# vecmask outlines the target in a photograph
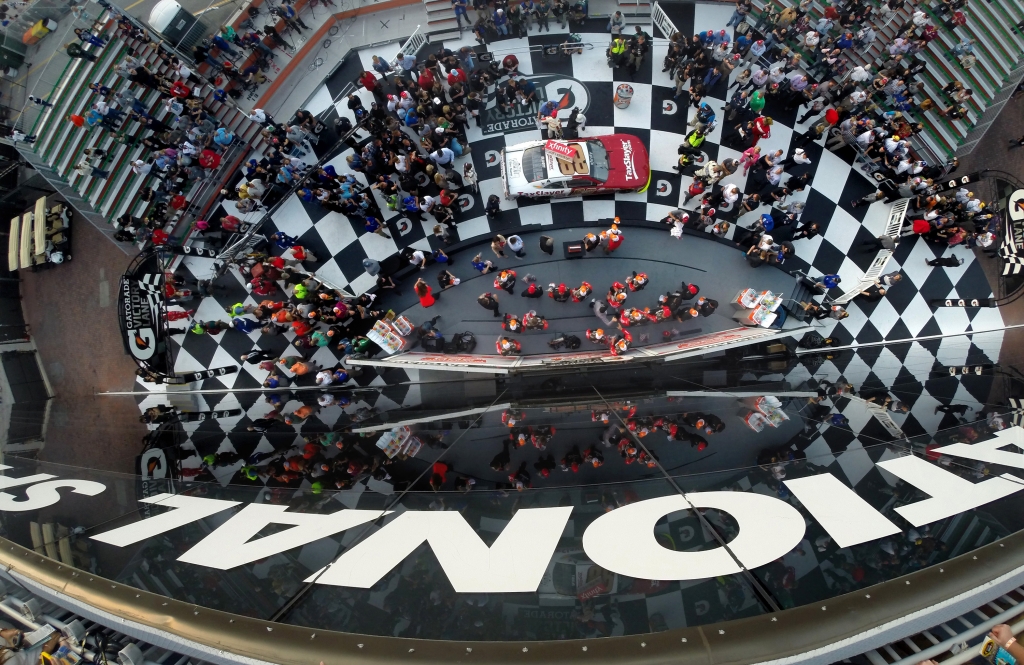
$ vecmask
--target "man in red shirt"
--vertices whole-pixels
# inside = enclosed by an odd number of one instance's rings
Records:
[[[468,82],[468,79],[464,71],[460,68],[454,68],[447,74],[447,81],[449,86],[453,85],[457,82],[460,82],[464,84]]]
[[[608,254],[612,252],[622,244],[624,238],[622,233],[618,228],[616,224],[612,224],[611,228],[605,231],[600,234],[601,239],[601,243],[605,248],[605,253]]]
[[[432,89],[434,82],[434,77],[432,71],[428,68],[424,68],[422,72],[419,74],[418,81],[418,85],[422,88],[428,91]]]
[[[175,97],[181,99],[187,99],[191,94],[191,90],[180,81],[174,81],[170,89],[170,94]]]
[[[517,56],[510,54],[504,57],[502,61],[502,67],[508,75],[514,75],[518,74],[518,70],[519,62]]]
[[[385,99],[385,95],[374,74],[369,71],[364,71],[358,80],[359,85],[360,85],[372,93],[380,105],[384,105]]]

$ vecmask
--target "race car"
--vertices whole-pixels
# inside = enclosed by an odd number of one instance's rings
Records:
[[[645,191],[649,185],[651,174],[647,149],[638,137],[625,134],[611,134],[602,136],[563,140],[532,141],[505,148],[501,154],[501,173],[505,197],[511,199],[522,197],[567,197],[619,191]]]

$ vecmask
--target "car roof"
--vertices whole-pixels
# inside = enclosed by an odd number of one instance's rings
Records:
[[[549,179],[554,180],[568,179],[578,175],[590,175],[590,161],[589,152],[585,147],[585,141],[574,141],[560,140],[559,143],[571,146],[576,145],[577,156],[572,161],[561,159],[550,153],[545,155]]]

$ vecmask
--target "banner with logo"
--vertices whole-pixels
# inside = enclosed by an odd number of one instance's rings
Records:
[[[237,366],[226,366],[228,367],[215,368],[171,376],[166,379],[163,383],[172,384],[182,384],[201,381],[205,379],[214,378],[235,373],[239,370]]]
[[[1020,189],[1013,192],[1006,202],[1006,213],[1004,237],[1002,241],[998,253],[1004,259],[1003,276],[1020,274],[1024,265],[1024,189]]]
[[[173,363],[165,327],[165,307],[164,274],[156,249],[150,248],[139,254],[131,263],[119,282],[117,306],[120,328],[126,351],[138,365],[150,371],[164,375],[171,374]]]
[[[535,101],[524,105],[518,100],[504,110],[496,103],[496,86],[489,86],[482,116],[482,131],[485,136],[489,136],[528,129],[537,129],[536,117],[540,107],[546,101],[554,101],[557,105],[557,114],[560,119],[567,119],[574,107],[578,107],[581,113],[585,115],[589,107],[590,98],[588,89],[584,83],[572,77],[560,75],[543,74],[541,75],[517,76],[516,81],[522,85],[528,83],[534,85]]]
[[[945,180],[935,179],[935,185],[938,192],[955,189],[980,181],[982,178],[982,172],[973,172],[962,176],[950,177]]]
[[[163,423],[146,435],[143,450],[136,460],[137,475],[136,480],[136,496],[140,500],[167,492],[176,492],[175,481],[179,479],[178,447],[186,438],[183,430],[178,423]],[[139,503],[140,517],[145,518],[152,517],[157,511],[150,503]]]

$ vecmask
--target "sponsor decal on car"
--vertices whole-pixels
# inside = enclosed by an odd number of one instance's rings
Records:
[[[621,141],[623,152],[623,160],[625,168],[625,173],[627,180],[631,180],[638,179],[635,169],[632,145],[631,141],[625,140]]]
[[[576,158],[577,148],[564,143],[553,140],[548,140],[544,147],[546,151],[552,154],[557,158],[567,161],[572,161]]]

